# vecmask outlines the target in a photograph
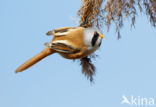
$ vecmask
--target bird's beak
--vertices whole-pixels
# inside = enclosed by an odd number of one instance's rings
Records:
[[[100,34],[100,37],[101,39],[104,38],[104,35]]]

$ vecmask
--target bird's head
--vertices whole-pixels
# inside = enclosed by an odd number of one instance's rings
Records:
[[[84,31],[84,40],[85,44],[87,47],[88,51],[90,51],[92,53],[100,47],[102,40],[104,37],[102,33],[99,29],[95,28],[91,28],[93,27],[89,28],[85,28]]]

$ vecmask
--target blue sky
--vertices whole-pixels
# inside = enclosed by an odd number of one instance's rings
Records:
[[[48,57],[43,60],[31,68],[19,74],[15,74],[14,72],[17,67],[25,61],[39,52],[44,48],[44,43],[51,40],[52,38],[45,35],[46,31],[56,28],[70,26],[77,26],[77,24],[71,17],[78,19],[77,15],[77,11],[80,7],[81,3],[80,0],[7,0],[0,1],[0,36],[1,34],[0,45],[1,52],[0,59],[0,107],[77,107],[129,107],[129,105],[121,104],[122,94],[128,97],[132,95],[136,97],[138,96],[150,98],[151,97],[156,100],[156,85],[155,87],[156,75],[156,29],[151,26],[147,17],[143,14],[138,16],[135,28],[134,29],[130,29],[128,20],[121,32],[122,38],[118,41],[113,29],[108,32],[105,27],[102,29],[105,36],[101,48],[96,52],[99,56],[94,62],[97,68],[97,71],[94,84],[90,84],[81,72],[81,68],[78,61],[73,62],[73,61],[65,59],[56,54]],[[116,29],[113,25],[111,28]]]

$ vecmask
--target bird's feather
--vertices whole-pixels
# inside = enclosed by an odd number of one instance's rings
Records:
[[[53,43],[45,43],[45,45],[58,52],[65,53],[69,53],[67,54],[72,53],[76,53],[80,51],[80,50],[73,47],[72,46],[72,45],[67,44],[64,42],[57,42]]]
[[[69,32],[70,31],[74,30],[79,27],[62,27],[64,28],[60,28],[49,31],[45,34],[49,35],[60,36],[67,35]]]

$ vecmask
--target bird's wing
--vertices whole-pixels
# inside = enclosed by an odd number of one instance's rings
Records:
[[[54,50],[58,52],[64,53],[68,53],[68,54],[72,53],[76,53],[80,51],[79,49],[76,49],[71,46],[71,45],[63,43],[58,43],[60,42],[56,43],[45,43],[46,46],[49,47]]]
[[[60,36],[67,35],[69,31],[70,31],[74,30],[80,27],[62,27],[64,28],[60,28],[49,31],[45,34],[49,35]]]

